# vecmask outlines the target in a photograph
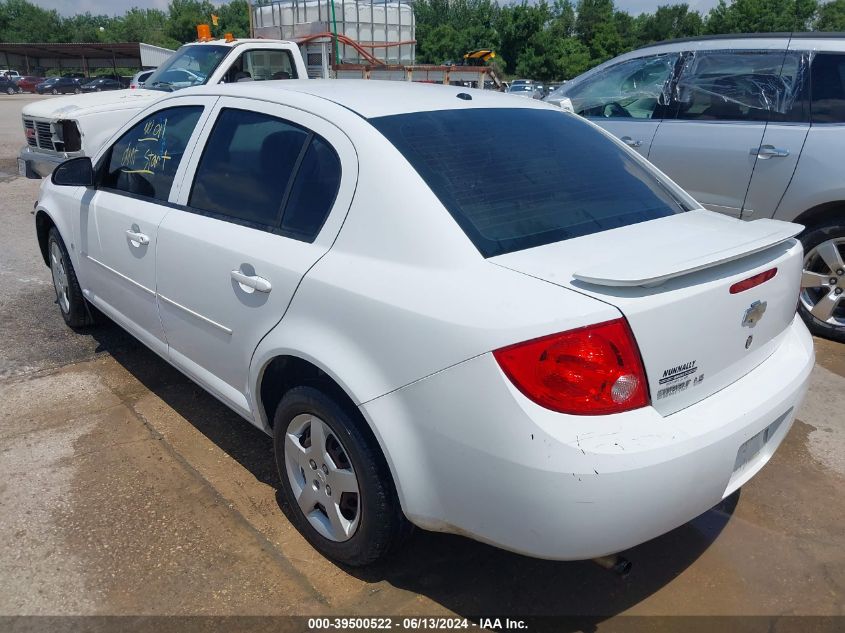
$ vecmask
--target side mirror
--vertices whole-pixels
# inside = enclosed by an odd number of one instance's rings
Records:
[[[94,185],[94,170],[90,157],[84,156],[65,161],[55,168],[52,173],[51,180],[54,185],[67,186],[84,186],[86,187]]]

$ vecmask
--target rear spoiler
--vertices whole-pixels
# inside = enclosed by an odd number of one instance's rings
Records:
[[[625,247],[614,252],[613,257],[573,273],[574,278],[582,282],[602,286],[622,287],[655,286],[667,280],[732,261],[769,248],[793,238],[805,228],[801,225],[777,220],[760,219],[748,222],[737,220],[729,225],[714,227],[712,222],[701,222],[702,232],[689,234],[672,242],[672,235],[666,235],[659,252],[643,257],[643,250],[649,246],[634,239]],[[713,215],[707,210],[693,210],[684,215],[693,225],[702,214]],[[649,223],[656,230],[660,230],[660,219]],[[673,230],[668,224],[665,230]]]

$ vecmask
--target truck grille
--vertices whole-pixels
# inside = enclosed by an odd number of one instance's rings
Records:
[[[55,150],[52,138],[52,132],[50,122],[36,122],[35,124],[36,128],[38,147],[44,149]]]

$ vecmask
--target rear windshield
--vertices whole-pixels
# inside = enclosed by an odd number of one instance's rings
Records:
[[[514,108],[431,111],[374,118],[369,121],[403,154],[459,224],[485,258],[671,215],[687,210],[662,184],[613,142],[577,118],[554,110]]]

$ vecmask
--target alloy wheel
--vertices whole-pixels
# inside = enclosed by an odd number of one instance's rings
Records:
[[[54,285],[56,292],[57,298],[60,308],[64,314],[68,314],[70,310],[69,288],[66,270],[61,250],[57,242],[52,241],[50,247],[50,266]]]
[[[321,536],[335,542],[347,541],[354,535],[360,523],[361,507],[358,480],[347,451],[331,427],[318,417],[311,414],[301,414],[294,417],[289,424],[285,436],[285,463],[288,480],[299,507],[308,521]]]
[[[845,302],[842,297],[845,292],[845,237],[824,241],[806,253],[801,284],[800,301],[809,314],[819,321],[838,327],[845,327]]]

